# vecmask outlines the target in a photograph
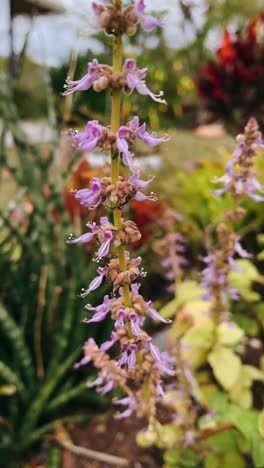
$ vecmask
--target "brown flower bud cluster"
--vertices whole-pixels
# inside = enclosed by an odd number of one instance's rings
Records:
[[[127,385],[127,375],[125,370],[118,366],[118,362],[114,360],[110,359],[109,355],[103,351],[99,349],[97,345],[93,339],[88,339],[88,341],[84,344],[83,348],[84,354],[84,358],[86,363],[93,362],[94,366],[101,371],[101,376],[107,383],[110,379],[114,381],[114,386],[121,388],[126,392],[130,392],[130,391]]]
[[[105,6],[101,5],[97,5],[95,10],[98,20],[100,27],[104,30],[106,34],[113,35],[111,34],[118,35],[125,34],[131,36],[135,34],[137,30],[137,25],[138,19],[135,10],[135,6],[131,5],[127,7],[122,11],[115,8],[114,5]]]
[[[108,88],[120,89],[121,88],[126,88],[127,84],[126,75],[128,74],[124,71],[113,71],[113,68],[107,65],[102,65],[100,69],[100,75],[98,79],[94,81],[93,86],[94,91],[99,92],[100,92]]]
[[[100,244],[104,243],[106,239],[105,236],[105,232],[112,232],[112,238],[111,243],[113,247],[117,248],[122,245],[126,245],[130,243],[133,243],[141,239],[141,234],[136,224],[132,221],[128,220],[126,221],[122,220],[122,227],[120,230],[115,226],[107,220],[108,221],[101,224],[97,234],[97,239]]]
[[[239,222],[245,217],[246,211],[244,208],[240,207],[236,208],[236,209],[225,212],[223,216],[225,221],[232,222],[230,223]]]
[[[113,287],[114,291],[127,284],[130,284],[136,280],[140,276],[144,276],[144,272],[138,268],[141,262],[141,257],[130,259],[128,256],[126,259],[126,271],[122,271],[118,258],[112,258],[109,262],[105,267],[105,275],[107,280],[113,283]]]
[[[157,401],[161,395],[160,391],[161,379],[161,373],[155,361],[150,353],[145,350],[142,354],[142,363],[129,370],[129,378],[131,379],[133,387],[133,396],[135,400],[135,411],[136,417],[141,418],[148,415],[150,423],[154,420],[157,410]]]
[[[130,296],[131,298],[131,308],[128,309],[129,312],[136,312],[137,316],[143,318],[145,317],[146,313],[146,303],[142,295],[138,293],[135,294],[132,289]],[[116,319],[118,314],[119,310],[125,308],[124,301],[123,297],[121,296],[112,301],[111,307],[112,315],[112,319]]]
[[[106,198],[105,205],[109,208],[113,208],[111,209],[117,208],[121,209],[133,198],[136,193],[136,190],[129,180],[122,177],[120,175],[116,184],[112,184],[111,178],[105,177],[101,179],[102,193]]]

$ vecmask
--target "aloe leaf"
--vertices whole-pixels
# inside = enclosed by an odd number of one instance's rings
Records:
[[[25,388],[23,383],[19,378],[16,373],[7,366],[4,362],[0,361],[0,377],[8,383],[14,385],[19,392],[24,392]]]
[[[23,434],[27,434],[34,428],[38,421],[44,408],[46,412],[46,408],[45,406],[47,401],[54,390],[67,371],[73,364],[77,358],[80,353],[80,349],[78,348],[64,361],[62,365],[57,368],[55,372],[51,375],[43,385],[40,391],[39,396],[35,399],[30,407],[24,417],[24,421],[20,429],[20,433],[23,437]]]
[[[89,415],[73,415],[57,419],[51,422],[44,425],[38,429],[33,432],[28,438],[24,439],[20,445],[20,449],[24,449],[36,442],[46,434],[50,432],[60,425],[70,423],[82,423],[86,422],[89,418]]]
[[[68,391],[58,395],[58,396],[51,401],[46,410],[48,412],[55,410],[61,406],[63,406],[70,401],[78,397],[86,391],[86,395],[89,395],[89,400],[97,406],[105,406],[107,402],[107,399],[88,389],[87,388],[87,383],[86,381]]]
[[[0,327],[3,331],[6,337],[10,342],[13,348],[15,356],[17,357],[17,360],[26,377],[29,382],[32,382],[34,376],[32,360],[28,349],[25,342],[23,334],[21,330],[10,316],[5,308],[0,303]]]
[[[61,450],[59,447],[55,447],[55,446],[50,448],[47,460],[47,463],[46,468],[60,468],[61,466],[61,459],[62,455]]]
[[[67,303],[67,307],[65,309],[65,313],[63,318],[63,322],[64,323],[60,324],[59,328],[55,334],[54,345],[52,356],[49,367],[48,371],[49,375],[52,374],[57,364],[63,356],[64,352],[67,347],[69,339],[69,334],[71,330],[72,322],[74,317],[73,310],[73,305],[74,307],[76,293],[75,284],[73,284],[69,292]]]

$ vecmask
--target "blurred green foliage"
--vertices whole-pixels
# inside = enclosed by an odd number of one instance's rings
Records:
[[[14,460],[20,460],[48,432],[52,431],[58,423],[82,420],[96,404],[98,409],[107,403],[86,388],[87,381],[93,376],[93,370],[89,367],[83,372],[74,370],[73,365],[80,358],[82,342],[93,333],[99,341],[107,337],[109,324],[88,327],[80,322],[84,318],[83,303],[79,296],[82,287],[87,287],[95,273],[96,266],[91,260],[91,254],[78,246],[74,249],[66,244],[65,240],[73,229],[63,201],[63,194],[74,160],[66,168],[61,164],[59,150],[60,130],[55,121],[49,121],[53,129],[53,141],[47,145],[33,145],[28,142],[22,130],[15,101],[17,83],[3,79],[1,83],[0,108],[3,124],[0,140],[0,172],[2,193],[4,201],[1,212],[0,257],[0,274],[1,278],[0,297],[0,408],[0,457],[2,466],[12,466]],[[95,305],[99,303],[106,290],[102,290],[89,298]],[[15,182],[12,198],[8,198],[9,185]],[[7,133],[12,136],[13,143],[11,147],[7,147]],[[52,107],[48,115],[55,116]],[[75,231],[82,228],[75,225]]]

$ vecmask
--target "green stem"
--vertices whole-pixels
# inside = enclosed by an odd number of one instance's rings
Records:
[[[115,133],[117,132],[120,126],[121,114],[121,88],[112,89],[112,102],[111,125],[111,130]],[[122,68],[122,35],[114,36],[113,45],[113,72],[121,72]],[[112,145],[111,150],[112,176],[113,185],[117,183],[119,176],[119,168],[120,156],[118,151],[116,145]],[[122,271],[125,272],[126,270],[125,249],[123,245],[118,248],[118,253],[119,263]],[[118,230],[122,230],[121,210],[117,208],[114,211],[114,224]],[[131,307],[130,292],[128,285],[124,285],[123,289],[124,299],[124,303],[126,307]],[[114,7],[119,11],[122,7],[122,0],[115,0]]]

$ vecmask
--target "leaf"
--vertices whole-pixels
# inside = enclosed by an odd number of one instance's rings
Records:
[[[183,357],[190,363],[192,367],[197,367],[201,365],[206,360],[208,352],[213,344],[214,334],[214,324],[212,320],[208,318],[204,320],[201,324],[190,328],[184,336],[182,340],[183,347],[182,350]]]
[[[179,302],[177,298],[171,301],[159,310],[159,314],[165,319],[170,319],[175,316],[179,307]]]
[[[193,451],[189,449],[179,448],[172,448],[168,450],[167,449],[164,455],[165,467],[168,468],[180,468],[184,467],[193,468],[197,468],[200,466],[199,461],[200,461],[198,455]]]
[[[253,460],[255,468],[264,468],[264,441],[260,434],[258,425],[259,421],[258,420],[259,416],[257,411],[253,410],[245,410],[232,403],[229,403],[226,395],[221,392],[218,392],[211,398],[210,403],[218,412],[217,418],[219,421],[232,423],[246,438],[251,443],[251,450],[250,450]]]
[[[149,448],[151,447],[158,442],[157,439],[157,432],[154,430],[149,430],[149,429],[146,431],[139,431],[136,436],[136,441],[139,446],[143,448]]]
[[[242,456],[238,453],[234,452],[232,453],[228,453],[223,456],[223,458],[222,467],[227,468],[246,468],[246,463]]]
[[[225,390],[230,390],[234,385],[239,376],[241,369],[241,362],[238,356],[234,352],[229,349],[222,346],[218,346],[208,355],[208,360],[213,370],[215,377]]]
[[[204,463],[204,468],[221,468],[221,460],[219,455],[220,454],[216,455],[212,453],[208,453],[210,454],[206,455]]]
[[[177,286],[177,297],[171,301],[161,309],[160,308],[159,312],[162,317],[167,319],[175,316],[179,308],[184,304],[193,300],[200,299],[203,291],[202,290],[195,281],[185,281]]]
[[[259,414],[258,421],[258,429],[262,437],[264,438],[264,410]]]
[[[236,271],[232,270],[228,276],[229,282],[231,287],[236,288],[240,293],[242,297],[249,301],[254,302],[259,300],[261,296],[256,292],[252,290],[252,283],[255,282],[264,283],[264,277],[260,274],[255,266],[250,260],[246,259],[240,259],[235,261],[238,268],[243,271]]]
[[[224,322],[217,327],[217,340],[220,345],[232,346],[236,346],[237,345],[241,342],[244,337],[244,331],[236,325],[232,323],[228,323]]]
[[[257,322],[255,318],[253,319],[244,315],[242,316],[235,317],[235,320],[238,326],[244,331],[246,335],[253,336],[257,336],[260,331],[260,326]]]
[[[32,381],[33,377],[33,365],[30,353],[26,345],[24,338],[22,329],[17,325],[4,306],[0,303],[0,327],[3,331],[6,337],[10,342],[12,346],[18,362],[23,370],[29,381]]]
[[[251,389],[254,380],[263,381],[264,379],[264,373],[258,369],[253,366],[247,365],[243,365],[239,376],[233,387],[230,391],[230,397],[234,402],[238,403],[241,408],[248,409],[252,406],[252,397],[250,389]]]

